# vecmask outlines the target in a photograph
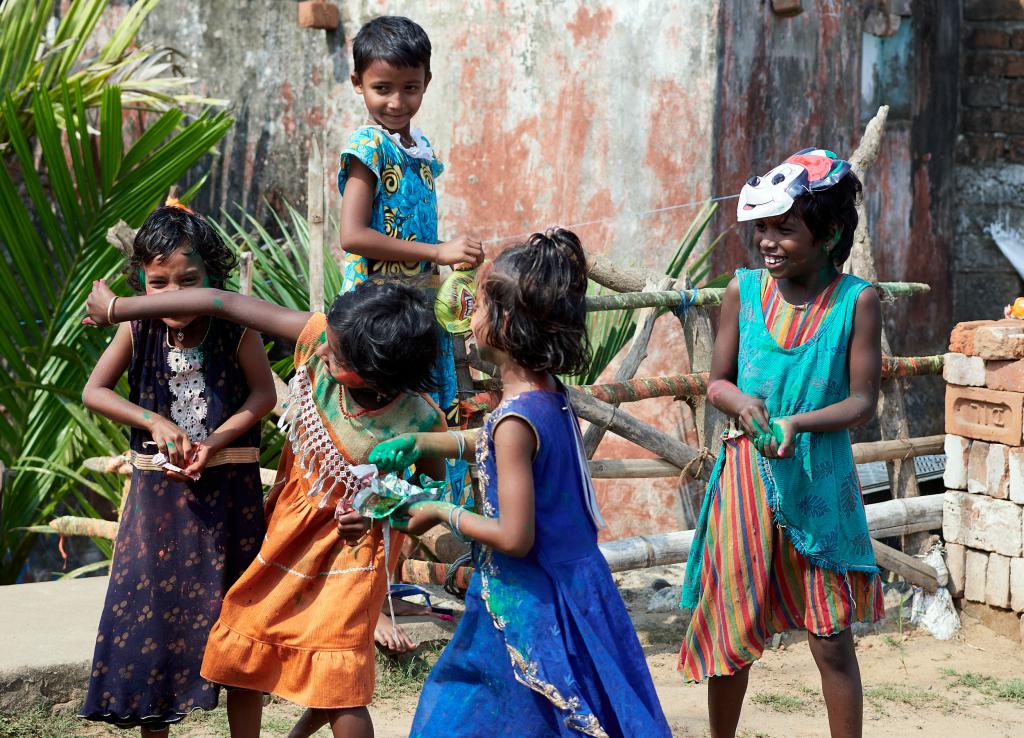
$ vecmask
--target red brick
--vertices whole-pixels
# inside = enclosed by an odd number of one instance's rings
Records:
[[[1009,83],[1006,88],[1007,96],[1007,104],[1015,106],[1024,106],[1024,81],[1023,81]]]
[[[982,441],[974,441],[971,445],[968,458],[967,483],[967,491],[973,494],[986,494],[988,473],[987,466],[990,444]]]
[[[966,53],[965,69],[967,74],[972,76],[995,77],[1003,76],[1005,71],[1007,55],[997,51],[975,51]]]
[[[978,329],[983,328],[1001,326],[1021,326],[1020,322],[1015,319],[1006,319],[1002,320],[988,320],[968,321],[957,324],[951,332],[949,350],[951,352],[961,353],[970,356],[977,355],[974,346],[975,335]]]
[[[1011,41],[1011,45],[1013,49],[1018,50],[1024,50],[1024,30],[1017,30],[1012,34]]]
[[[995,442],[1010,446],[1020,446],[1024,421],[1024,395],[981,388],[960,387],[949,385],[946,392],[945,423],[945,432],[969,438]]]
[[[332,30],[338,27],[340,20],[338,8],[335,4],[326,2],[302,1],[298,3],[298,22],[300,27]]]
[[[1024,393],[1024,360],[1016,361],[990,361],[985,363],[985,386],[991,389],[1003,391],[1020,392]]]
[[[803,12],[803,5],[802,0],[771,0],[771,6],[773,11],[776,15],[787,16],[792,16],[797,15]]]
[[[965,0],[963,7],[963,17],[967,20],[1024,20],[1024,4],[1019,0]]]
[[[1003,79],[975,79],[962,87],[962,99],[965,104],[972,107],[999,107],[1008,104],[1010,83]]]
[[[1008,32],[1000,30],[985,28],[977,28],[970,35],[967,43],[970,48],[979,49],[1007,49],[1010,45],[1011,36]]]
[[[1004,75],[1010,77],[1018,78],[1019,77],[1024,77],[1024,54],[1014,54],[1006,59],[1004,67]]]
[[[986,360],[1011,360],[1024,359],[1024,322],[1017,320],[1015,325],[1003,325],[979,328],[975,334],[974,343],[975,354]]]
[[[961,135],[957,143],[956,153],[958,162],[963,163],[990,162],[1001,161],[1006,157],[1006,140],[1004,135],[994,135],[990,133],[985,135],[971,134]]]
[[[1024,163],[1024,136],[1011,136],[1007,142],[1007,148],[1005,156],[1007,161],[1015,163]]]

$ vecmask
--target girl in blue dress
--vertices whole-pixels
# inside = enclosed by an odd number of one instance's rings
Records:
[[[419,533],[441,522],[472,541],[475,571],[466,599],[466,612],[455,634],[423,687],[411,736],[641,736],[655,738],[672,735],[658,701],[640,644],[597,542],[597,529],[603,526],[582,449],[578,425],[564,388],[553,375],[580,371],[588,362],[585,316],[586,273],[584,252],[574,233],[556,229],[503,252],[482,279],[471,327],[481,356],[500,367],[503,386],[502,400],[475,439],[481,490],[480,515],[443,502],[416,502],[406,510],[408,530]],[[376,447],[369,458],[383,470],[403,470],[422,457],[461,457],[471,432],[405,434]]]

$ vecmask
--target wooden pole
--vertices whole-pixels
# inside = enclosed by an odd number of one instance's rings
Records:
[[[684,289],[632,292],[587,296],[586,301],[586,310],[590,312],[614,310],[626,310],[651,307],[662,308],[670,308],[678,306],[686,299],[694,306],[720,306],[726,288]],[[881,282],[873,281],[873,285],[878,292],[881,299],[891,302],[899,298],[924,293],[930,291],[929,285],[923,283],[903,282]]]
[[[936,435],[917,438],[859,443],[852,446],[854,462],[859,464],[896,459],[906,459],[917,456],[942,453],[944,446],[944,436]],[[683,472],[678,466],[662,459],[601,459],[588,461],[592,477],[596,479],[619,479],[660,478],[677,477]]]
[[[603,543],[599,546],[612,571],[617,572],[686,562],[694,536],[693,529],[646,536],[637,536]],[[905,533],[932,530],[941,527],[943,498],[940,494],[912,499],[888,501],[865,506],[871,538],[885,538]],[[407,560],[402,569],[403,581],[421,584],[443,584],[446,568],[444,564]],[[935,571],[915,560],[913,565],[891,557],[884,551],[886,565],[879,559],[879,564],[903,576],[901,569],[906,570],[920,582],[928,583],[928,570]],[[462,567],[458,576],[468,584],[469,567]]]
[[[882,383],[880,390],[878,416],[882,440],[901,439],[909,435],[902,390],[899,382]],[[858,222],[850,257],[845,266],[846,271],[873,283],[877,278],[866,208],[862,201],[857,206]],[[881,106],[866,128],[860,143],[850,159],[852,169],[863,182],[868,169],[875,163],[880,149],[889,110],[888,106]],[[905,463],[901,460],[894,460],[889,464],[890,486],[894,497],[901,498],[918,496],[919,492],[913,463]],[[882,354],[892,354],[883,321],[881,336]],[[921,543],[919,539],[904,541],[905,547]]]
[[[239,293],[243,295],[251,295],[253,284],[253,254],[248,251],[241,253],[239,257]]]
[[[639,313],[633,338],[627,353],[615,376],[615,381],[623,381],[633,378],[647,355],[647,349],[658,314],[654,308],[645,308]],[[607,429],[606,426],[592,424],[583,435],[583,446],[587,458],[591,458],[596,451]],[[644,289],[654,293],[663,290],[672,283],[672,279],[668,277],[659,280],[648,282]]]
[[[938,574],[935,569],[922,561],[884,544],[876,540],[871,540],[877,562],[880,567],[895,573],[911,584],[919,586],[932,594],[939,588]]]
[[[324,235],[325,223],[324,192],[324,169],[318,138],[315,134],[311,139],[307,178],[308,259],[309,267],[309,307],[312,312],[324,312]]]
[[[703,465],[691,463],[703,456],[700,452],[663,432],[628,415],[614,406],[591,397],[573,387],[569,387],[569,397],[575,411],[582,418],[596,425],[604,427],[622,437],[671,462],[694,477],[699,477]]]

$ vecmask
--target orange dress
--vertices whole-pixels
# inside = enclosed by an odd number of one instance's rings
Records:
[[[338,536],[333,515],[338,501],[354,493],[347,467],[365,463],[369,452],[377,443],[400,433],[435,429],[444,419],[438,407],[420,394],[404,393],[386,407],[369,413],[354,406],[314,352],[325,339],[326,316],[315,313],[300,336],[295,355],[296,376],[292,380],[285,422],[291,425],[278,470],[278,481],[266,506],[267,532],[256,560],[228,592],[208,640],[201,674],[217,684],[273,693],[302,706],[317,708],[349,708],[370,704],[375,682],[373,632],[386,595],[384,542],[381,528],[377,525],[355,546],[346,546]],[[390,564],[396,563],[401,534],[393,533]]]

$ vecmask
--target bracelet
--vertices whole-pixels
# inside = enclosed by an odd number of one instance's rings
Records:
[[[448,520],[448,524],[453,534],[459,540],[465,543],[469,543],[469,539],[461,532],[459,525],[459,521],[464,510],[463,506],[453,506],[449,509]]]
[[[119,296],[113,296],[108,304],[106,311],[107,323],[109,325],[114,325],[113,315],[113,311],[114,305]]]
[[[462,460],[465,447],[465,438],[461,431],[457,431],[449,429],[446,431],[457,439],[458,447],[457,458]]]

